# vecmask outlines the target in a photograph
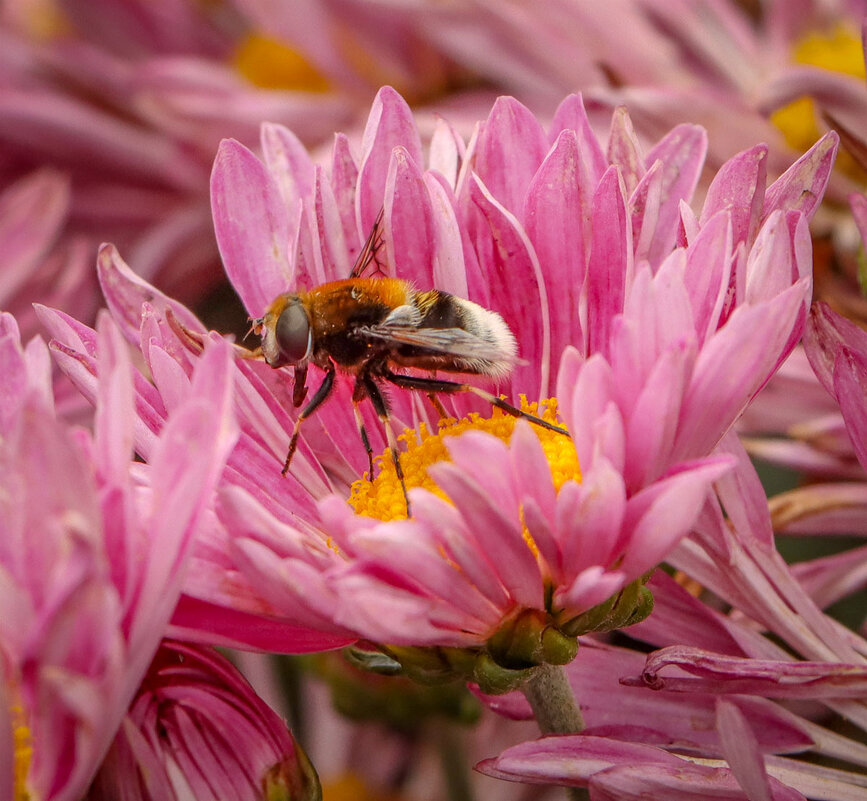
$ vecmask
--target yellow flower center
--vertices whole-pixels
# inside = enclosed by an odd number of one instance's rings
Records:
[[[484,418],[475,413],[461,420],[450,418],[439,421],[437,433],[431,433],[423,423],[418,430],[406,430],[399,438],[406,443],[406,449],[400,456],[406,488],[422,487],[443,498],[447,498],[428,473],[429,465],[441,461],[450,461],[444,439],[472,430],[489,433],[506,442],[511,438],[517,418],[494,408],[491,418]],[[349,500],[356,513],[386,521],[406,518],[406,505],[390,454],[387,450],[375,460],[376,477],[372,482],[364,478],[353,483]],[[533,429],[540,441],[549,464],[556,491],[568,480],[581,480],[576,450],[570,438],[534,424]],[[556,415],[557,403],[555,399],[543,401],[541,411],[537,403],[528,404],[522,395],[520,410],[540,417],[550,423],[562,426]]]
[[[30,796],[27,786],[27,778],[33,753],[32,735],[26,721],[26,717],[23,707],[14,703],[11,707],[11,716],[13,735],[14,758],[13,775],[14,801],[29,801]]]
[[[860,34],[850,25],[839,23],[832,30],[823,32],[810,32],[797,42],[792,52],[793,63],[812,66],[833,72],[852,76],[864,80],[865,68]],[[787,143],[795,150],[806,151],[821,136],[814,102],[806,95],[773,112],[770,119],[782,133]],[[850,172],[850,165],[838,159],[837,165]]]
[[[252,33],[240,42],[233,59],[235,69],[247,80],[254,85],[267,89],[302,91],[314,93],[323,93],[331,89],[328,80],[299,52],[282,43],[260,34]]]

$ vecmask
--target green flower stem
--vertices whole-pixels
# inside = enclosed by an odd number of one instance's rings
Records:
[[[531,678],[522,686],[522,691],[530,704],[542,734],[576,734],[584,729],[584,721],[569,684],[563,666],[544,664],[534,669]],[[568,789],[568,797],[574,801],[587,801],[589,794],[587,789],[574,787]]]
[[[438,721],[430,727],[440,757],[448,798],[452,801],[473,801],[474,797],[468,768],[466,740],[463,730],[454,724],[449,724],[443,721]]]
[[[543,664],[534,669],[530,678],[524,685],[522,689],[532,708],[542,734],[571,734],[578,733],[584,729],[584,722],[562,666]]]

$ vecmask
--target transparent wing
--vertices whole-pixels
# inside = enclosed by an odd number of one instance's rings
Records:
[[[358,334],[367,340],[392,345],[407,345],[419,347],[445,355],[450,355],[471,362],[500,362],[505,356],[500,348],[460,328],[423,328],[385,323],[381,325],[361,329]]]
[[[384,272],[383,267],[376,258],[377,254],[384,244],[384,237],[382,224],[384,209],[381,208],[375,220],[370,233],[361,251],[358,256],[350,274],[350,278],[360,278],[371,263],[375,264],[379,272]]]

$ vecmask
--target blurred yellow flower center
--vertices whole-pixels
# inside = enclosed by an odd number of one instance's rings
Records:
[[[399,801],[399,797],[391,794],[379,794],[371,790],[360,777],[352,773],[346,773],[322,784],[322,801]]]
[[[490,418],[484,418],[475,413],[461,420],[451,418],[439,421],[437,433],[431,433],[423,423],[418,430],[407,430],[400,437],[406,444],[406,449],[400,456],[406,488],[422,487],[441,497],[447,498],[428,473],[429,466],[440,461],[450,461],[444,439],[473,430],[489,433],[506,442],[511,438],[517,419],[495,408]],[[406,518],[405,502],[390,454],[387,450],[375,460],[376,477],[372,482],[364,478],[353,483],[349,502],[358,514],[372,517],[385,521]],[[568,480],[581,480],[576,450],[571,438],[533,424],[533,429],[541,443],[551,470],[554,485],[557,490]],[[543,401],[540,409],[537,403],[529,404],[522,395],[520,409],[553,424],[563,426],[556,416],[557,404],[555,398]]]
[[[863,80],[865,76],[865,67],[860,35],[852,26],[839,23],[830,31],[809,33],[797,42],[792,52],[792,60],[797,64],[814,66],[828,71],[852,76]],[[783,134],[787,143],[795,150],[805,151],[811,147],[820,136],[815,105],[809,97],[802,97],[779,109],[771,115],[771,120]],[[848,171],[847,165],[838,161],[838,165]]]
[[[329,90],[330,86],[325,76],[300,53],[284,44],[254,32],[241,41],[234,55],[234,67],[244,78],[254,85],[266,89],[303,91],[315,93],[323,93]]]
[[[14,756],[13,773],[13,795],[14,801],[29,801],[30,797],[26,784],[33,752],[32,736],[29,728],[26,723],[26,718],[23,707],[17,704],[13,704],[10,710],[12,727]]]

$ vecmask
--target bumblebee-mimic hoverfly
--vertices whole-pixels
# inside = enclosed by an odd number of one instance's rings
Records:
[[[525,418],[537,425],[568,436],[565,430],[519,409],[491,393],[469,384],[397,372],[402,368],[482,375],[499,378],[509,375],[516,361],[517,342],[502,316],[473,302],[437,290],[417,291],[411,283],[396,277],[361,277],[383,244],[381,211],[348,279],[330,282],[309,290],[279,295],[260,318],[253,321],[253,330],[261,336],[261,346],[254,352],[275,368],[294,366],[293,403],[298,408],[307,397],[306,372],[311,363],[326,372],[323,381],[297,417],[282,471],[286,475],[295,452],[301,424],[330,396],[338,370],[355,377],[352,403],[359,432],[368,456],[371,481],[373,477],[373,454],[358,405],[368,397],[384,427],[409,516],[410,510],[395,434],[390,423],[388,402],[381,388],[382,382],[426,393],[442,417],[446,414],[436,395],[471,392],[514,416]]]

